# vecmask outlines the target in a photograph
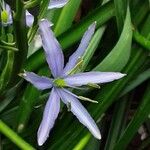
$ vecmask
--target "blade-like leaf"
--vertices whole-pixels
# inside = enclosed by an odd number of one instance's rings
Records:
[[[121,71],[123,68],[127,63],[129,59],[131,50],[132,34],[132,30],[130,14],[129,8],[128,7],[127,13],[123,30],[119,40],[116,45],[113,49],[95,69],[94,67],[94,70],[105,71]]]
[[[137,132],[139,128],[146,119],[150,113],[150,94],[149,90],[150,88],[150,84],[149,84],[143,98],[141,103],[138,108],[134,116],[128,125],[123,134],[116,144],[114,148],[114,150],[122,149],[122,150],[126,149],[127,146],[131,140],[134,136],[136,132]]]
[[[57,36],[61,34],[68,29],[69,29],[72,24],[72,23],[77,12],[81,3],[81,0],[69,0],[68,4],[63,8],[59,17],[56,25],[54,29],[55,35]]]

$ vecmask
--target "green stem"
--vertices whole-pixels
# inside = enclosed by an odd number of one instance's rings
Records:
[[[34,148],[26,142],[18,135],[10,128],[1,120],[0,121],[0,132],[2,133],[7,137],[21,149],[26,150],[35,150],[35,148]]]
[[[0,45],[0,48],[3,49],[10,51],[18,51],[18,49],[14,47],[10,46],[8,46]]]
[[[40,7],[40,11],[38,16],[36,20],[35,18],[33,25],[29,31],[28,34],[28,42],[30,43],[34,37],[38,29],[38,23],[37,25],[38,20],[42,19],[44,16],[48,8],[49,2],[49,0],[43,0],[41,3]]]
[[[24,2],[24,7],[25,9],[29,9],[34,7],[38,5],[41,1],[39,0],[30,0],[26,2]]]
[[[150,50],[150,40],[149,40],[142,35],[136,30],[135,30],[133,35],[133,39],[139,44],[143,47],[148,50]]]
[[[16,45],[18,49],[18,52],[15,53],[14,64],[12,76],[11,80],[11,84],[13,85],[17,82],[18,78],[18,74],[21,70],[23,66],[27,56],[28,47],[27,38],[26,29],[25,16],[24,5],[22,0],[16,0],[16,11],[14,17],[14,31],[17,45]]]

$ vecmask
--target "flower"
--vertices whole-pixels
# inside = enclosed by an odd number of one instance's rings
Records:
[[[68,0],[50,0],[50,2],[48,8],[49,9],[61,8],[62,7],[67,4]],[[26,23],[28,27],[29,25],[29,27],[33,25],[34,20],[34,16],[27,11],[26,12]]]
[[[9,5],[5,3],[3,3],[3,10],[1,11],[1,15],[2,25],[5,26],[11,25],[13,22],[11,11],[11,9]],[[67,5],[68,0],[51,0],[49,4],[48,9],[60,8],[64,6],[66,3]],[[33,24],[34,20],[34,16],[26,10],[26,23],[28,27],[31,27]]]
[[[49,135],[49,133],[53,126],[58,115],[60,108],[60,99],[65,104],[70,106],[70,110],[78,119],[83,125],[87,127],[92,134],[98,139],[101,139],[101,135],[99,130],[96,124],[92,118],[87,111],[79,101],[79,97],[68,90],[67,87],[78,87],[83,85],[87,85],[89,83],[93,84],[98,83],[104,83],[113,81],[121,78],[126,75],[116,72],[89,72],[72,74],[77,65],[79,59],[83,54],[87,47],[94,33],[95,29],[96,23],[92,24],[85,33],[78,48],[70,57],[68,62],[64,68],[64,57],[60,46],[52,31],[50,29],[51,24],[49,24],[47,20],[41,20],[39,24],[40,35],[42,40],[43,47],[45,52],[47,62],[51,71],[53,78],[54,79],[42,76],[39,76],[32,72],[27,72],[25,71],[22,75],[24,79],[31,83],[40,90],[43,90],[52,88],[51,93],[47,102],[44,112],[42,121],[38,130],[38,144],[41,145],[45,142]]]
[[[4,1],[2,8],[3,6],[3,10],[1,10],[1,22],[3,26],[8,26],[12,24],[13,23],[12,14],[10,6],[6,3]],[[26,22],[27,26],[30,26],[28,27],[32,26],[34,19],[34,18],[26,9]]]
[[[3,26],[6,26],[12,24],[13,20],[12,19],[11,10],[9,5],[3,2],[3,6],[0,7],[2,7],[1,12],[1,22]]]
[[[49,4],[48,9],[59,8],[60,8],[67,4],[68,0],[51,0]]]

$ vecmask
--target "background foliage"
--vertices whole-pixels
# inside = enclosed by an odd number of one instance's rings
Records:
[[[1,27],[1,39],[5,40],[9,43],[16,42],[15,46],[11,44],[11,49],[3,47],[3,43],[0,43],[0,133],[0,149],[8,150],[17,149],[23,149],[28,150],[32,149],[63,150],[100,150],[98,149],[111,150],[136,149],[140,150],[145,149],[150,147],[150,84],[149,80],[150,74],[150,61],[149,57],[150,43],[150,18],[149,7],[150,5],[148,0],[110,0],[106,1],[100,0],[69,0],[69,2],[64,8],[55,10],[46,10],[49,0],[29,0],[34,4],[24,6],[21,0],[11,1],[7,0],[11,7],[15,13],[13,26],[6,28]],[[108,84],[102,85],[100,90],[90,89],[85,90],[80,93],[98,101],[100,103],[96,104],[82,102],[96,121],[100,128],[102,133],[102,141],[95,140],[92,136],[77,120],[72,114],[68,112],[66,106],[62,107],[61,111],[54,127],[47,142],[40,148],[37,146],[36,135],[39,124],[41,120],[42,114],[49,91],[40,92],[31,85],[21,79],[18,75],[23,69],[36,72],[41,75],[49,76],[48,67],[45,60],[43,51],[41,47],[37,47],[37,28],[38,30],[37,21],[43,17],[47,18],[54,23],[53,30],[63,48],[66,58],[76,49],[83,34],[89,25],[96,20],[97,24],[97,29],[84,55],[83,71],[97,70],[100,71],[117,71],[128,74],[125,78]],[[24,8],[31,7],[30,10],[36,18],[33,26],[30,28],[25,27],[25,21]],[[16,47],[19,51],[14,51]]]

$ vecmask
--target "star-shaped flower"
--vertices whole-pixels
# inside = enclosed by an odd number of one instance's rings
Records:
[[[70,57],[68,62],[64,68],[64,56],[62,52],[61,47],[58,42],[50,28],[51,24],[46,20],[41,20],[39,24],[39,29],[42,42],[46,57],[47,62],[51,71],[53,78],[43,77],[45,76],[39,76],[31,72],[27,72],[23,73],[23,78],[34,85],[34,86],[40,90],[43,90],[52,88],[51,93],[48,100],[44,111],[43,118],[38,131],[38,144],[41,145],[45,142],[49,135],[49,133],[53,126],[60,110],[60,100],[68,106],[69,103],[70,107],[70,110],[78,119],[83,125],[87,127],[92,134],[98,139],[102,139],[101,138],[100,132],[96,124],[90,115],[87,111],[79,101],[79,97],[68,90],[67,87],[78,87],[89,84],[89,83],[93,84],[110,82],[121,78],[126,75],[121,73],[113,72],[89,72],[72,74],[77,66],[79,60],[82,56],[88,45],[94,33],[95,29],[96,23],[92,24],[85,33],[78,48]]]

